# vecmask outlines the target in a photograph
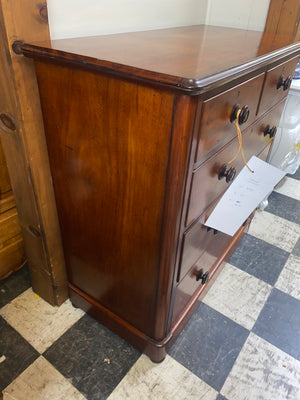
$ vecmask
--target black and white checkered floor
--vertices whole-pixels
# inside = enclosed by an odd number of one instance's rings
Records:
[[[185,400],[300,400],[300,172],[287,178],[284,185],[270,195],[268,209],[256,213],[249,232],[222,272],[162,364],[154,364],[145,356],[78,309],[74,309],[68,301],[59,308],[53,308],[31,292],[28,270],[24,268],[0,283],[0,387],[4,400],[121,400],[126,399]]]

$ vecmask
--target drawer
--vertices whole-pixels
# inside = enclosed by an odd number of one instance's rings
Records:
[[[272,142],[276,134],[277,129],[281,116],[285,103],[286,99],[284,98],[281,102],[272,108],[268,113],[264,114],[262,118],[261,118],[246,131],[248,136],[251,135],[252,139],[256,137],[259,143],[264,147]]]
[[[231,114],[235,105],[248,106],[250,112],[247,121],[240,125],[242,130],[251,124],[255,120],[258,104],[263,83],[264,74],[261,74],[256,77],[249,80],[227,91],[204,102],[202,109],[202,117],[200,122],[198,144],[195,163],[203,162],[227,143],[236,136],[236,129],[234,125],[230,120]]]
[[[263,90],[261,100],[259,107],[259,114],[261,115],[282,99],[286,97],[292,78],[294,74],[295,69],[298,62],[299,56],[296,57],[273,68],[267,71]]]
[[[0,196],[2,196],[2,195],[10,190],[11,190],[10,180],[9,177],[6,162],[4,156],[3,150],[0,141]]]
[[[0,248],[4,246],[5,243],[10,239],[20,234],[21,234],[21,229],[16,208],[13,208],[1,214],[0,215]]]
[[[214,203],[212,207],[211,207],[205,212],[201,216],[183,235],[182,249],[180,259],[180,265],[179,267],[177,281],[180,281],[185,275],[191,267],[200,257],[213,239],[216,234],[214,230],[210,229],[202,224],[205,222],[212,211],[216,204]]]
[[[227,189],[231,182],[227,183],[225,178],[218,180],[220,169],[229,162],[234,157],[238,150],[239,146],[237,138],[235,138],[213,157],[208,160],[193,173],[186,220],[186,226],[196,219],[207,207]],[[267,115],[247,129],[243,134],[243,147],[246,160],[248,161],[252,155],[258,155],[263,151],[270,141],[269,135],[265,138],[263,129],[269,121],[273,121],[272,117]],[[235,169],[237,175],[245,165],[240,153],[234,162],[229,166]],[[276,122],[279,116],[279,108],[284,105],[280,103],[280,107],[274,111],[274,121],[276,116]]]
[[[201,217],[200,220],[194,223],[192,227],[184,234],[184,238],[181,261],[178,278],[179,283],[193,265],[196,266],[200,263],[202,266],[213,265],[219,256],[230,242],[233,237],[209,228],[201,223]],[[212,209],[211,210],[203,220],[206,220]]]
[[[204,286],[201,280],[197,280],[197,275],[201,271],[210,274],[214,270],[217,259],[216,252],[218,252],[221,256],[222,252],[217,249],[218,243],[222,243],[222,239],[224,239],[223,251],[232,240],[232,237],[224,234],[220,233],[215,237],[215,241],[212,241],[211,245],[202,255],[197,261],[190,269],[182,280],[175,289],[175,296],[173,310],[173,320],[178,316],[185,306],[189,301],[195,292],[199,289]],[[213,253],[209,252],[213,249]]]
[[[249,217],[246,224],[240,228],[238,232],[233,237],[220,232],[216,235],[215,235],[207,248],[196,262],[192,265],[187,273],[174,290],[174,297],[172,323],[176,319],[196,294],[202,289],[207,281],[205,279],[203,283],[201,278],[197,280],[197,276],[201,271],[203,274],[208,273],[207,280],[209,279],[222,262],[227,260],[235,249],[243,236],[243,233],[247,232],[251,218]]]
[[[4,279],[11,273],[15,271],[21,267],[25,263],[26,259],[24,250],[23,241],[22,235],[18,235],[11,239],[6,243],[5,247],[0,247],[0,279]]]
[[[15,202],[12,190],[10,190],[3,194],[0,194],[0,214],[6,211],[15,207]]]

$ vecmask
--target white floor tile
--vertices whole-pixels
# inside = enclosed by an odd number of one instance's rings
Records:
[[[300,400],[300,362],[254,334],[250,334],[220,392],[229,400]]]
[[[294,223],[272,214],[265,211],[257,211],[253,219],[248,233],[254,236],[280,248],[291,253],[300,235],[300,226]]]
[[[32,289],[28,289],[10,303],[3,307],[0,311],[0,315],[13,327],[38,351],[42,353],[69,328],[85,314],[79,309],[75,309],[68,300],[59,307],[53,307],[33,293]]]
[[[3,400],[80,400],[86,400],[86,398],[45,359],[41,356],[10,384],[3,392]]]
[[[211,289],[206,295],[203,300],[203,302],[239,324],[250,330],[251,330],[271,291],[272,287],[266,283],[243,271],[235,267],[230,264],[226,264]]]
[[[131,400],[198,400],[215,400],[218,394],[216,391],[168,355],[161,364],[155,364],[150,361],[148,357],[143,354],[133,367],[116,388],[109,397],[108,400],[122,400],[126,399]]]
[[[297,180],[286,176],[284,184],[278,188],[275,189],[275,191],[279,193],[293,198],[297,200],[300,200],[300,181]]]
[[[300,258],[291,254],[288,259],[275,285],[275,287],[299,300],[300,300]]]

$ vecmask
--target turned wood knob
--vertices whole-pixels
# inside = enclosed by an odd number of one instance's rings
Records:
[[[209,231],[213,230],[213,234],[216,235],[220,232],[216,229],[210,228],[212,227],[207,227],[207,232],[211,232]]]
[[[290,76],[288,76],[285,80],[284,77],[281,75],[277,84],[277,89],[280,89],[282,86],[284,91],[285,91],[289,89],[291,85],[292,81],[292,77]]]
[[[230,167],[228,170],[228,167],[225,163],[221,168],[218,175],[218,179],[220,180],[224,178],[224,177],[226,178],[226,182],[229,183],[233,181],[235,177],[236,173],[236,169],[234,167]]]
[[[285,91],[289,89],[291,85],[292,81],[292,77],[290,76],[288,76],[284,82],[283,89]]]
[[[208,281],[208,280],[210,276],[209,272],[203,273],[203,272],[202,268],[198,273],[197,271],[196,280],[197,281],[201,280],[203,285],[204,284]]]
[[[236,121],[238,111],[241,110],[239,116],[238,121],[239,125],[241,125],[245,123],[248,119],[250,112],[249,107],[246,105],[245,105],[241,108],[238,104],[234,106],[230,117],[230,121],[232,122]]]
[[[275,126],[274,125],[271,129],[270,125],[267,125],[266,129],[264,131],[264,136],[270,135],[268,136],[271,138],[273,138],[275,135],[277,131],[277,127]]]

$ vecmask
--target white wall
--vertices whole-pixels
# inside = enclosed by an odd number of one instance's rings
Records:
[[[114,33],[154,29],[181,26],[200,24],[205,22],[207,6],[208,0],[47,0],[48,8],[50,31],[52,39]]]
[[[244,28],[252,30],[263,30],[264,28],[269,6],[271,0],[209,0],[208,6],[206,23],[210,25],[225,26],[229,27]]]
[[[48,7],[50,31],[52,39],[124,32],[192,25],[205,23],[211,25],[226,26],[257,30],[263,30],[270,0],[47,0]]]

